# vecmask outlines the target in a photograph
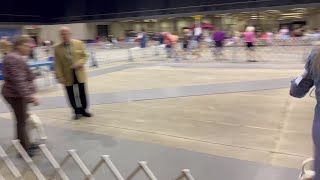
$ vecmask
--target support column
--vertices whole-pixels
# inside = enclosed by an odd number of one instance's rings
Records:
[[[202,16],[201,15],[198,15],[194,16],[194,17],[196,28],[201,28],[201,22]]]
[[[200,15],[196,15],[198,16],[194,16],[195,23],[195,27],[194,31],[195,29],[195,34],[196,36],[200,35],[202,31],[201,26],[201,22],[202,16]]]
[[[319,23],[320,15],[320,14],[312,14],[308,19],[307,24],[308,22],[308,25],[312,28],[319,28],[320,26],[320,21]]]

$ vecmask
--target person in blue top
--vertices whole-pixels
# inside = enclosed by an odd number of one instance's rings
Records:
[[[140,48],[145,48],[146,46],[147,40],[147,36],[143,28],[142,31],[140,35],[139,34],[138,38],[140,41]]]
[[[161,32],[159,34],[159,45],[165,44],[164,43],[164,38],[165,40],[164,35],[164,34],[165,33]]]
[[[308,57],[306,62],[305,69],[304,73],[300,76],[291,82],[290,95],[297,98],[301,98],[305,96],[310,90],[315,85],[315,92],[317,101],[317,105],[316,105],[314,118],[312,132],[312,136],[314,144],[314,166],[315,176],[312,180],[320,180],[320,44],[318,44],[312,51]]]

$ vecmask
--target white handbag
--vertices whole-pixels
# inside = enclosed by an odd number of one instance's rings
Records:
[[[309,158],[307,159],[304,161],[303,161],[302,165],[302,169],[300,174],[299,176],[299,180],[313,180],[313,179],[315,175],[315,171],[311,170],[312,169],[307,169],[307,166],[313,163],[314,161],[314,159],[313,158]]]
[[[36,130],[41,140],[47,140],[47,136],[46,135],[43,127],[42,122],[39,117],[35,114],[30,114],[26,124],[27,124],[27,127],[30,132],[33,130]]]

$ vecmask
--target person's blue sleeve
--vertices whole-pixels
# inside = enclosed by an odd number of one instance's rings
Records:
[[[313,70],[312,68],[312,64],[316,57],[318,52],[318,50],[313,50],[308,57],[306,61],[305,70],[308,72],[306,76],[301,80],[299,84],[296,84],[295,79],[291,81],[290,94],[293,97],[297,98],[301,98],[305,96],[310,90],[314,85],[314,82],[312,74]]]

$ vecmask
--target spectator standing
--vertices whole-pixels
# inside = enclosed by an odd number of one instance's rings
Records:
[[[15,38],[13,46],[13,52],[9,53],[4,57],[3,66],[3,70],[4,84],[2,90],[2,94],[7,102],[9,103],[14,113],[17,124],[17,139],[19,139],[22,146],[31,157],[36,153],[36,149],[34,145],[30,143],[28,133],[26,127],[26,122],[28,117],[27,110],[27,106],[29,103],[38,104],[38,100],[34,96],[36,90],[35,86],[33,82],[35,78],[33,74],[27,65],[25,57],[30,55],[32,47],[31,43],[32,39],[27,36],[20,36]]]
[[[12,49],[12,44],[9,40],[9,37],[7,36],[5,36],[1,38],[0,43],[0,48],[2,55],[7,55]]]
[[[164,34],[166,33],[160,32],[159,35],[159,43],[160,45],[164,44],[164,39],[165,35]]]
[[[290,32],[287,26],[282,26],[280,30],[279,29],[279,34],[281,39],[287,39],[291,36],[289,34]]]
[[[189,29],[183,29],[183,47],[182,47],[184,51],[187,51],[189,47],[189,45],[191,38],[191,33]]]
[[[167,58],[172,58],[172,53],[173,49],[172,51],[173,47],[173,42],[171,37],[172,35],[168,32],[167,31],[164,35],[164,41],[166,46]]]
[[[73,119],[76,120],[80,119],[80,116],[89,117],[93,116],[87,112],[87,98],[85,85],[86,83],[86,79],[85,64],[87,60],[84,44],[82,41],[71,39],[71,30],[67,27],[61,27],[60,32],[62,42],[55,47],[55,69],[56,77],[61,84],[65,86],[68,95],[69,101],[74,111],[74,115]],[[78,96],[74,93],[77,92]]]
[[[250,62],[257,62],[257,60],[255,60],[254,45],[255,41],[256,41],[255,28],[251,26],[250,26],[246,28],[246,32],[244,32],[244,40],[246,44],[247,56],[247,61]]]
[[[220,56],[222,55],[222,50],[225,37],[225,35],[224,31],[222,31],[218,28],[220,27],[216,27],[216,29],[213,34],[212,37],[213,42],[214,40],[215,45],[215,49],[214,54]]]
[[[144,30],[143,28],[142,31],[138,36],[139,41],[140,39],[140,48],[145,48],[146,46],[147,40],[147,36],[145,31]]]

